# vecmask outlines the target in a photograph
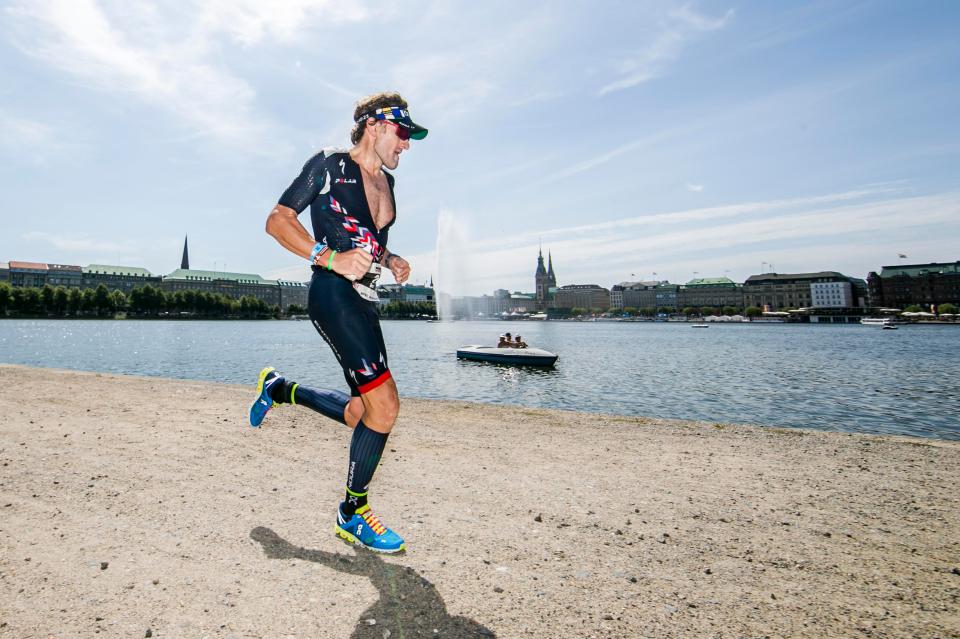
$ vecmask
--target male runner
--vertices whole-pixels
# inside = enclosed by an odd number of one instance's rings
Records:
[[[376,283],[381,264],[391,271],[399,284],[408,279],[411,266],[401,257],[387,250],[388,231],[395,221],[394,177],[382,169],[396,169],[401,152],[410,149],[410,139],[423,140],[428,130],[412,122],[406,101],[397,93],[380,93],[362,99],[355,108],[350,150],[325,149],[311,158],[268,216],[265,230],[285,248],[310,261],[313,272],[308,295],[308,311],[315,328],[329,345],[340,364],[352,395],[333,390],[309,388],[287,380],[271,367],[263,368],[258,379],[257,397],[250,409],[251,426],[259,426],[274,403],[302,404],[353,429],[345,496],[339,507],[335,532],[342,538],[375,551],[390,553],[405,550],[404,541],[374,515],[367,502],[367,490],[399,411],[398,390],[388,368],[386,351],[376,311]],[[310,206],[313,236],[299,223],[298,215]]]

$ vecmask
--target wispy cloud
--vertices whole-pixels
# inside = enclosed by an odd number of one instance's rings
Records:
[[[46,154],[58,151],[61,147],[58,135],[54,128],[47,124],[35,120],[18,117],[0,111],[0,150],[10,155],[15,159],[20,159],[35,164],[42,164]]]
[[[360,9],[343,9],[331,2],[292,1],[270,6],[250,0],[239,2],[208,0],[197,2],[185,12],[198,16],[185,28],[174,20],[166,20],[153,5],[126,4],[112,13],[93,0],[56,0],[40,3],[19,2],[5,11],[15,22],[16,42],[24,52],[92,86],[117,95],[133,95],[152,107],[173,114],[191,129],[221,141],[255,149],[275,123],[256,109],[256,93],[250,84],[216,62],[216,44],[224,37],[247,47],[267,39],[290,40],[309,15],[321,12],[332,21],[362,19],[366,14]]]
[[[23,233],[22,238],[26,243],[37,243],[50,246],[57,250],[62,251],[85,253],[98,253],[135,255],[137,247],[134,241],[111,241],[100,239],[94,239],[84,234],[75,234],[67,235],[36,231]]]
[[[457,251],[465,277],[453,294],[481,294],[503,286],[530,289],[528,280],[517,281],[517,273],[528,272],[538,250],[541,235],[552,252],[561,283],[596,283],[608,287],[620,272],[649,273],[653,271],[687,281],[689,264],[695,264],[701,273],[732,271],[731,276],[742,278],[756,271],[761,260],[775,262],[780,270],[810,271],[831,268],[830,264],[846,265],[854,276],[864,276],[867,270],[876,269],[889,251],[868,247],[855,251],[865,234],[880,234],[894,230],[900,233],[946,225],[960,228],[960,192],[917,197],[889,197],[863,201],[869,195],[881,194],[885,191],[851,191],[837,194],[742,204],[636,217],[609,223],[559,228],[503,239],[475,241]],[[436,263],[436,252],[410,257],[412,265]],[[566,279],[563,264],[577,264],[575,280]],[[938,244],[943,252],[951,245],[946,238]]]
[[[686,185],[686,189],[691,192],[699,193],[704,190],[704,185],[699,184],[687,183]]]
[[[688,5],[682,7],[669,13],[666,19],[662,21],[656,34],[648,45],[626,57],[618,64],[620,78],[603,86],[599,91],[600,96],[610,93],[626,89],[656,78],[663,73],[668,63],[676,59],[690,42],[702,34],[724,28],[734,15],[733,9],[729,10],[721,17],[715,18],[699,13]]]

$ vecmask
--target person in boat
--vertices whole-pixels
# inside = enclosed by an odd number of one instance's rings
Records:
[[[519,333],[515,338],[515,340],[511,347],[515,348],[527,348],[527,344],[523,341]]]
[[[496,348],[507,348],[512,347],[511,337],[511,333],[505,333],[500,336],[500,340]]]
[[[360,100],[354,109],[350,149],[325,149],[310,159],[268,216],[265,230],[284,247],[308,261],[313,272],[308,295],[309,316],[321,337],[327,342],[342,369],[350,394],[331,389],[311,388],[285,378],[270,366],[260,371],[256,399],[250,409],[250,424],[258,427],[274,403],[306,406],[352,429],[344,497],[337,510],[334,531],[340,538],[375,551],[389,553],[405,550],[404,540],[372,514],[367,491],[399,412],[398,388],[388,367],[386,349],[377,314],[376,282],[382,267],[391,271],[399,285],[409,278],[410,264],[387,248],[388,233],[395,220],[394,177],[389,171],[397,168],[402,153],[410,149],[411,140],[424,139],[428,130],[412,121],[406,101],[397,93],[379,93]],[[311,210],[312,236],[297,218],[308,206]]]

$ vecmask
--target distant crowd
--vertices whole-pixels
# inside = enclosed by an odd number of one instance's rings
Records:
[[[510,333],[503,333],[499,339],[498,348],[527,348],[527,344],[524,342],[519,334],[514,338],[512,338]]]

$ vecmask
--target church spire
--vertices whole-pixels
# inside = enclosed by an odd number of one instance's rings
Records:
[[[185,236],[182,259],[180,268],[185,270],[189,270],[188,245],[187,236]]]
[[[556,280],[552,264],[552,253],[548,250],[548,261],[549,265],[547,275],[549,282],[552,286],[556,286]]]

